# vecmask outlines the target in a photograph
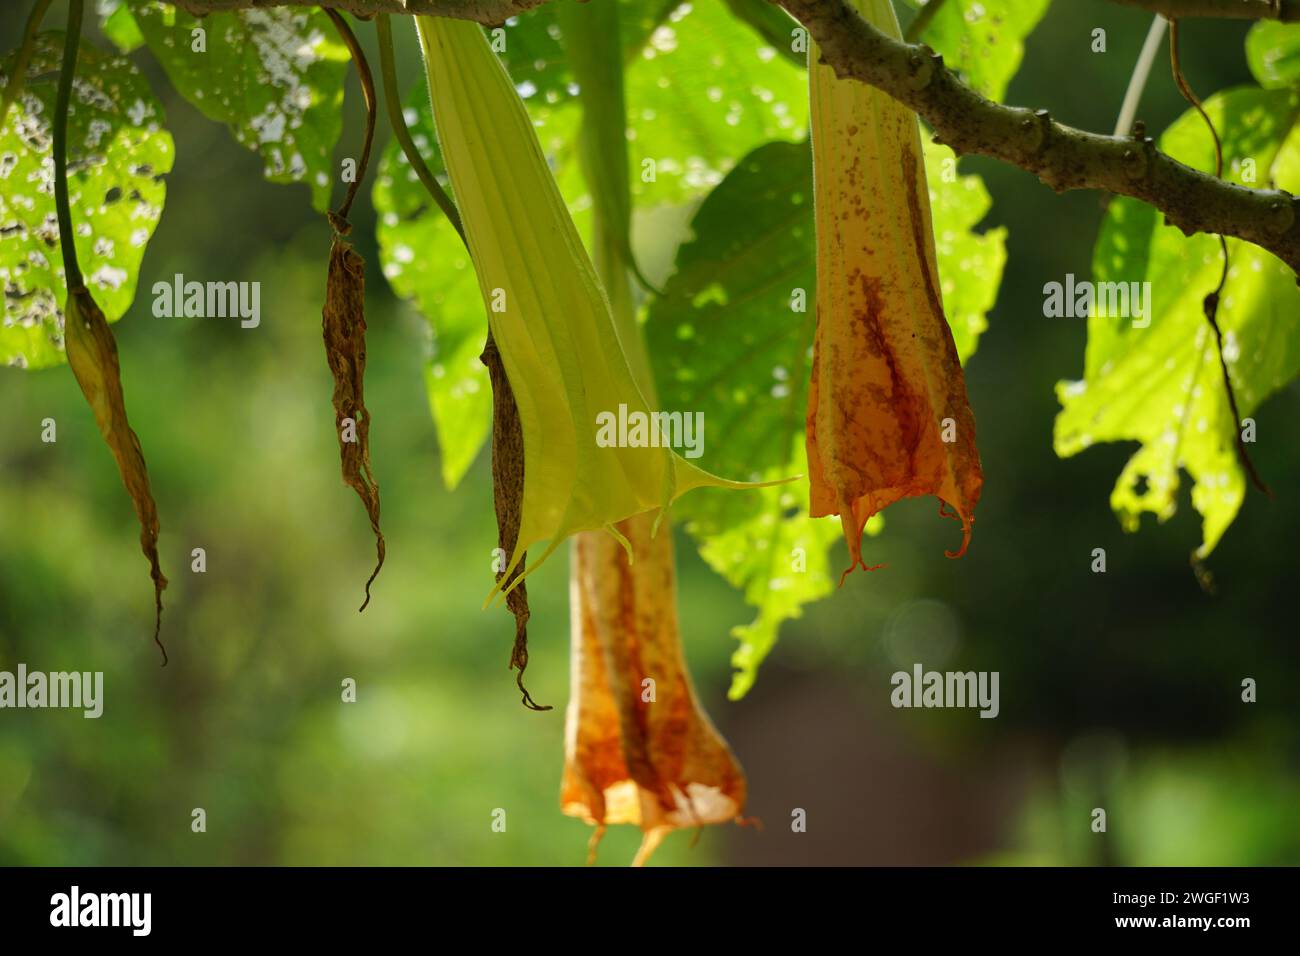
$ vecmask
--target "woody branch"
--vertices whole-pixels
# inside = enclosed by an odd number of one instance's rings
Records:
[[[850,0],[773,0],[804,26],[820,48],[821,59],[840,76],[875,86],[914,110],[934,130],[936,137],[959,153],[988,156],[1029,171],[1054,190],[1093,189],[1136,198],[1149,204],[1186,233],[1219,233],[1249,241],[1269,251],[1300,273],[1300,203],[1290,194],[1274,189],[1250,189],[1222,181],[1186,166],[1159,151],[1148,137],[1104,136],[1055,122],[1046,112],[1006,106],[988,100],[963,83],[927,46],[894,40],[863,20]],[[547,0],[327,0],[321,5],[293,0],[175,0],[192,14],[280,6],[327,5],[365,18],[378,13],[440,15],[494,24],[543,4]],[[1300,22],[1300,0],[1112,0],[1172,17],[1210,17],[1271,19]]]

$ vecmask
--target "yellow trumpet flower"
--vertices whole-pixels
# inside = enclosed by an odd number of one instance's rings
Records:
[[[813,517],[839,514],[854,567],[862,565],[861,538],[866,522],[885,507],[905,497],[933,495],[954,509],[964,528],[960,554],[965,551],[982,482],[972,414],[954,341],[943,311],[924,162],[916,114],[883,92],[851,79],[837,79],[832,68],[819,64],[816,49],[810,52],[811,126],[813,143],[817,253],[817,323],[806,432]],[[896,39],[900,28],[889,0],[855,0],[863,18]]]
[[[708,474],[653,438],[645,445],[597,442],[598,419],[611,415],[654,422],[649,405],[636,383],[612,319],[609,303],[551,174],[522,101],[478,24],[454,19],[418,17],[418,25],[441,148],[489,316],[489,325],[517,403],[524,444],[524,486],[518,540],[504,573],[488,597],[516,586],[574,532],[604,528],[616,536],[615,523],[645,511],[663,511],[683,492],[700,486],[749,487]],[[510,577],[525,551],[540,540],[549,542],[545,552],[521,575]]]

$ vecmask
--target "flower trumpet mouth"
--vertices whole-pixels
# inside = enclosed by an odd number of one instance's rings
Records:
[[[643,844],[635,862],[642,864],[666,834],[676,829],[733,821],[741,817],[746,799],[746,780],[732,752],[699,706],[684,660],[678,628],[672,541],[669,535],[652,535],[652,516],[642,515],[621,523],[619,530],[633,553],[631,560],[615,539],[599,532],[579,534],[573,540],[571,571],[571,696],[566,716],[566,746],[561,798],[562,811],[601,829],[608,824],[632,824],[644,831]]]

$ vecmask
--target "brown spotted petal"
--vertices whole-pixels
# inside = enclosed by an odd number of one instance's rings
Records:
[[[69,365],[93,413],[100,431],[115,458],[123,483],[131,498],[141,527],[140,542],[142,551],[149,561],[155,590],[156,617],[154,639],[167,659],[159,637],[162,608],[161,593],[169,584],[160,567],[158,551],[159,520],[140,443],[130,426],[125,408],[117,349],[114,338],[104,315],[86,289],[70,293],[65,314],[65,347]]]
[[[817,253],[817,322],[806,431],[813,517],[839,514],[854,566],[862,565],[861,534],[869,517],[905,497],[934,495],[953,510],[964,526],[961,548],[953,556],[964,554],[982,484],[973,418],[954,341],[943,311],[924,164],[916,115],[874,87],[836,76],[812,51],[810,57]],[[900,35],[890,0],[855,0],[864,18],[896,39]]]
[[[339,443],[343,481],[355,490],[366,509],[376,541],[377,564],[365,586],[365,599],[359,610],[364,610],[370,599],[370,587],[383,565],[386,547],[380,528],[380,509],[379,488],[371,469],[368,440],[370,415],[364,404],[364,377],[366,361],[366,324],[364,312],[364,261],[346,240],[336,234],[331,245],[323,319],[323,336],[329,366],[334,380],[333,403],[336,419],[336,434]],[[351,428],[345,427],[345,420],[351,419]]]
[[[617,528],[630,544],[634,562],[615,538],[602,532],[585,532],[574,536],[571,571],[571,696],[566,717],[566,754],[561,797],[562,811],[601,828],[608,824],[633,824],[642,830],[645,838],[634,862],[642,864],[665,835],[675,829],[738,820],[746,800],[746,780],[733,754],[698,704],[684,660],[678,629],[672,538],[668,533],[651,534],[654,516],[652,512],[621,521]]]

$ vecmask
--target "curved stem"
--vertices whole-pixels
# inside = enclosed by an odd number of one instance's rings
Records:
[[[348,49],[360,80],[367,114],[363,148],[354,179],[349,185],[345,198],[336,215],[339,219],[346,220],[356,195],[365,176],[372,148],[376,119],[376,99],[373,78],[368,62],[355,34],[341,15],[333,9],[323,8],[326,15],[330,18]]]
[[[10,78],[0,98],[0,128],[4,124],[10,107],[21,93],[24,85],[27,67],[34,49],[36,35],[52,0],[38,0],[29,15],[24,31],[23,41],[13,65]]]
[[[411,136],[405,120],[398,90],[393,49],[391,25],[387,14],[379,14],[376,19],[380,56],[380,69],[383,83],[386,108],[391,128],[408,162],[425,188],[461,238],[464,243],[466,239],[459,213],[452,200],[424,161]]]
[[[1210,132],[1214,144],[1216,160],[1215,178],[1222,178],[1223,168],[1222,145],[1217,131],[1200,100],[1187,83],[1180,64],[1179,45],[1179,22],[1173,19],[1170,23],[1170,51],[1172,74],[1179,91],[1186,101],[1196,109]]]
[[[1160,48],[1166,26],[1169,22],[1158,13],[1153,20],[1129,81],[1114,130],[1114,136],[1125,136],[1131,131],[1138,107],[1153,65]]]
[[[61,249],[64,265],[65,279],[69,293],[84,290],[84,282],[77,260],[68,193],[66,144],[67,138],[67,118],[78,51],[85,0],[70,0],[62,62],[53,121],[53,156],[55,172],[55,197]]]
[[[1236,449],[1241,464],[1256,488],[1271,498],[1272,492],[1262,478],[1248,452],[1241,434],[1242,421],[1223,346],[1223,335],[1217,316],[1221,297],[1229,275],[1230,257],[1225,237],[1220,233],[1217,237],[1221,248],[1222,268],[1217,287],[1203,299],[1203,312],[1213,332],[1224,386],[1232,415]],[[1179,21],[1175,19],[1170,22],[1170,59],[1174,79],[1181,94],[1197,111],[1207,127],[1214,143],[1216,163],[1215,177],[1221,180],[1223,173],[1223,150],[1218,132],[1201,101],[1191,89],[1182,71],[1179,52]]]

